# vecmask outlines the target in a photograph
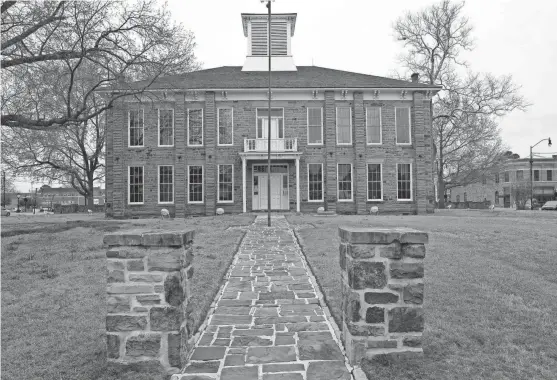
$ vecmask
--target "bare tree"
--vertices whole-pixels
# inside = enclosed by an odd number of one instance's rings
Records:
[[[529,181],[525,180],[521,180],[516,182],[512,183],[511,188],[511,192],[515,201],[517,210],[526,210],[526,203],[530,201],[530,186]]]
[[[418,72],[423,82],[443,87],[432,103],[434,151],[437,163],[436,170],[440,208],[444,208],[444,195],[447,188],[464,185],[477,180],[477,175],[493,170],[493,165],[499,163],[504,149],[496,120],[514,110],[525,110],[528,104],[519,93],[519,87],[514,84],[511,76],[497,77],[491,74],[482,75],[469,71],[469,64],[461,59],[461,52],[473,50],[472,27],[468,19],[461,14],[465,3],[454,3],[449,0],[444,0],[419,12],[407,14],[396,21],[393,27],[396,37],[403,42],[407,52],[399,60],[408,73]],[[459,182],[454,182],[454,178],[459,178]]]

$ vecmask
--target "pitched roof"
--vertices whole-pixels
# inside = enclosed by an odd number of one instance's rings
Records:
[[[297,71],[282,71],[272,72],[271,87],[276,88],[378,88],[420,88],[436,90],[441,87],[426,84],[382,77],[315,66],[297,66]],[[250,72],[242,71],[242,66],[223,66],[215,68],[196,71],[178,75],[167,76],[158,78],[150,87],[150,89],[233,89],[239,88],[250,89],[268,88],[268,71]],[[139,81],[129,84],[133,88],[140,88],[147,85],[149,81]]]

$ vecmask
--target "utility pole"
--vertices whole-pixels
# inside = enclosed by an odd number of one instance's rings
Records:
[[[271,43],[271,2],[275,0],[261,0],[261,2],[267,2],[268,14],[268,81],[268,148],[268,166],[267,171],[268,175],[267,182],[267,196],[268,218],[268,226],[271,227],[271,58],[272,54]]]
[[[6,209],[6,184],[5,171],[2,171],[2,176],[3,184],[2,182],[3,188],[3,204]]]

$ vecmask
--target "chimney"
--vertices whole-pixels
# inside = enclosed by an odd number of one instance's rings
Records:
[[[411,81],[414,82],[418,82],[419,74],[417,73],[413,73],[411,76]]]

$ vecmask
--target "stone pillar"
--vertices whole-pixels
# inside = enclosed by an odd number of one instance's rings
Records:
[[[110,365],[138,369],[157,368],[168,373],[179,372],[193,343],[190,339],[192,322],[188,317],[191,311],[187,304],[190,294],[189,282],[193,274],[193,245],[194,230],[183,232],[159,232],[133,231],[104,235],[104,244],[108,246],[107,254],[107,315],[106,320],[107,342],[107,359]]]
[[[425,243],[429,242],[427,234],[416,230],[399,228],[389,229],[346,227],[339,227],[340,245],[340,258],[342,289],[342,338],[347,355],[352,365],[359,365],[363,358],[371,359],[382,354],[395,360],[423,354],[421,342],[424,325],[423,304]]]

